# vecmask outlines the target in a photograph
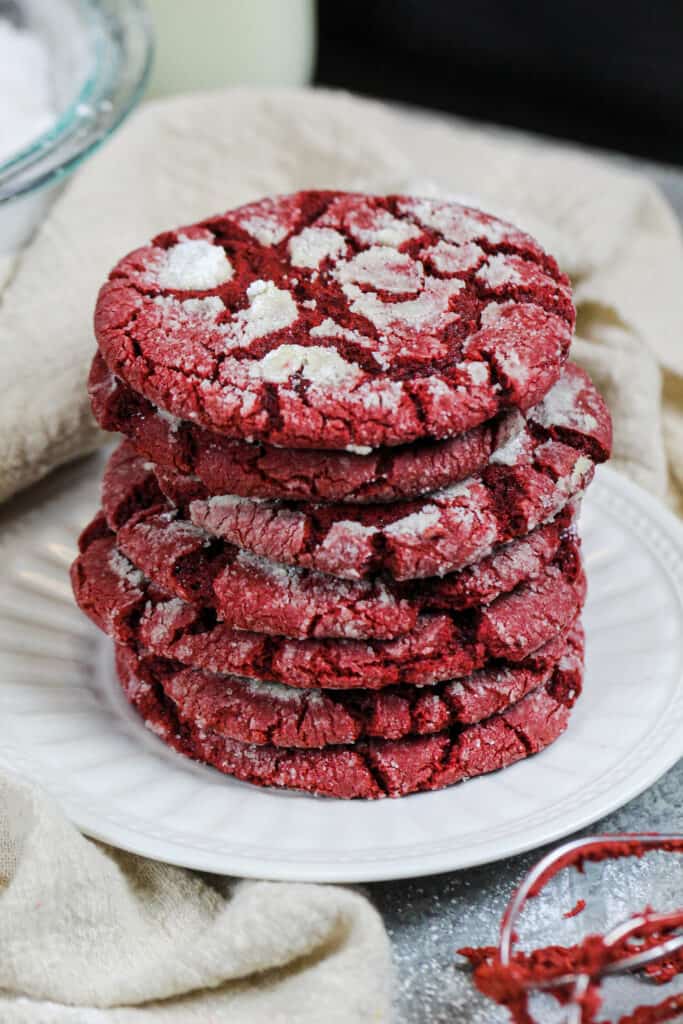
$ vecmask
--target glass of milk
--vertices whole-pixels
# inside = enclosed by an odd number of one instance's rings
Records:
[[[302,86],[312,78],[315,55],[315,0],[192,0],[148,0],[156,34],[156,52],[149,95],[161,95],[240,84]]]

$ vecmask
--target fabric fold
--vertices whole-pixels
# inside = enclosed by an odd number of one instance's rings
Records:
[[[0,1016],[3,1021],[104,1021],[108,1022],[217,1020],[242,1024],[387,1021],[390,977],[388,942],[379,916],[362,895],[342,887],[237,880],[195,873],[116,850],[82,837],[42,792],[6,774],[0,783],[0,947]]]

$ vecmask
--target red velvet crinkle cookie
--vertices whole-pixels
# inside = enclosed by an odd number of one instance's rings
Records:
[[[297,639],[316,637],[371,639],[391,639],[409,634],[416,627],[420,613],[436,608],[457,613],[453,607],[462,592],[457,578],[424,582],[419,588],[402,588],[380,578],[372,580],[343,580],[315,571],[282,566],[212,539],[191,524],[177,518],[177,512],[141,512],[118,530],[117,548],[153,582],[180,599],[214,608],[224,626]],[[554,556],[564,565],[579,555],[574,537],[567,539]],[[535,572],[527,577],[542,586],[544,578],[554,579],[553,562],[535,567]],[[526,574],[525,557],[509,559],[511,572]]]
[[[585,373],[571,364],[544,400],[524,417],[511,412],[498,437],[498,445],[481,475],[414,501],[379,505],[324,505],[257,500],[228,495],[190,501],[188,515],[195,525],[240,547],[274,561],[309,568],[352,580],[385,571],[398,580],[444,575],[485,557],[494,547],[528,533],[557,514],[574,497],[583,492],[592,479],[595,462],[607,458],[611,443],[611,423],[606,407]],[[168,487],[168,475],[158,475],[159,483],[171,498],[183,496]]]
[[[294,640],[231,628],[216,619],[215,611],[171,597],[165,589],[147,579],[116,547],[116,540],[101,515],[83,532],[80,555],[72,567],[72,582],[78,605],[102,630],[121,643],[138,645],[151,653],[211,671],[279,682],[302,688],[378,688],[399,683],[426,684],[471,674],[493,657],[520,662],[570,626],[584,601],[585,581],[577,549],[547,567],[542,576],[493,601],[490,606],[465,613],[426,612],[418,616],[414,629],[394,640],[317,639]]]
[[[446,438],[464,432],[509,407],[530,408],[556,383],[568,351],[575,317],[568,280],[531,237],[485,213],[449,202],[398,196],[382,197],[330,192],[304,192],[253,203],[186,228],[166,232],[120,261],[99,293],[94,326],[100,350],[113,373],[169,413],[231,437],[297,448],[357,449],[409,443],[420,438]]]
[[[391,501],[418,496],[459,481],[483,469],[494,449],[496,422],[488,422],[444,441],[424,442],[362,454],[308,449],[285,449],[262,444],[233,440],[167,414],[113,376],[98,352],[93,362],[89,384],[92,407],[99,425],[107,431],[120,432],[130,438],[138,452],[158,464],[159,473],[183,474],[183,485],[193,497],[230,493],[246,497],[366,503]],[[174,483],[172,474],[167,481],[168,488]]]
[[[553,677],[556,690],[562,682],[568,695],[580,688],[583,656],[583,631],[577,623],[565,639],[553,642],[558,654],[557,661],[541,667],[496,665],[459,680],[428,688],[392,687],[378,691],[346,691],[300,690],[291,687],[182,667],[169,661],[138,653],[135,648],[117,645],[116,658],[120,674],[139,682],[138,709],[143,710],[145,683],[150,695],[162,689],[180,723],[242,742],[287,747],[315,748],[356,742],[362,738],[399,739],[409,735],[427,735],[464,724],[474,724],[511,706]]]
[[[456,611],[513,589],[519,582],[538,578],[557,555],[569,525],[565,515],[541,527],[533,535],[506,546],[463,573],[402,586],[390,580],[342,580],[314,571],[281,566],[217,540],[179,517],[154,488],[155,477],[127,442],[114,452],[105,471],[102,492],[103,507],[110,525],[117,530],[116,547],[149,579],[175,597],[213,607],[223,623],[231,627],[296,638],[317,637],[395,638],[415,628],[420,611],[432,608]],[[575,548],[574,534],[570,534],[562,557],[566,560]]]
[[[140,680],[133,666],[124,658],[119,659],[120,682],[129,701],[140,713],[148,728],[174,749],[194,759],[214,766],[221,772],[258,785],[306,791],[321,796],[372,799],[403,796],[413,792],[439,789],[507,766],[545,748],[562,734],[568,723],[571,709],[580,692],[580,681],[568,691],[563,680],[542,685],[513,706],[481,722],[426,736],[413,736],[397,740],[366,739],[352,745],[309,750],[242,743],[203,725],[180,722],[172,702],[164,697],[162,688]]]

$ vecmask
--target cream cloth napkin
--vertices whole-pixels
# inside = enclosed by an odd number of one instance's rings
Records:
[[[380,917],[363,896],[342,887],[243,881],[194,873],[118,851],[83,838],[44,795],[8,775],[0,783],[0,1021],[4,1024],[380,1024],[389,1020],[390,978],[388,943]]]
[[[530,229],[553,251],[573,279],[579,315],[575,357],[590,370],[610,402],[615,422],[615,463],[654,493],[674,497],[683,486],[683,248],[672,213],[649,182],[569,150],[529,143],[382,107],[347,95],[308,91],[231,91],[148,104],[82,169],[53,208],[37,237],[6,275],[0,311],[0,497],[7,496],[100,441],[89,415],[84,383],[93,349],[91,313],[97,288],[118,256],[162,229],[187,222],[267,193],[322,187],[463,194]],[[377,916],[363,897],[344,889],[210,879],[107,849],[81,838],[40,794],[7,777],[0,794],[0,1019],[8,1024],[126,1024],[190,1021],[232,1024],[349,1024],[387,1020],[390,979],[386,938]]]

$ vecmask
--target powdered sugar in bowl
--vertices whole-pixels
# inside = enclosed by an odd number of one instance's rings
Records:
[[[151,63],[151,31],[142,0],[14,0],[0,0],[0,247],[0,277],[4,260],[27,241],[64,177],[115,130],[140,97]]]

